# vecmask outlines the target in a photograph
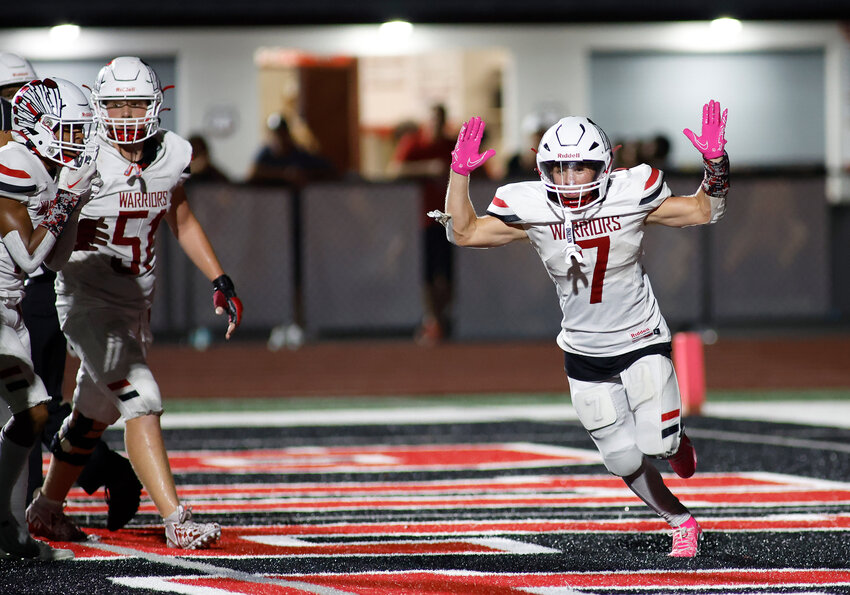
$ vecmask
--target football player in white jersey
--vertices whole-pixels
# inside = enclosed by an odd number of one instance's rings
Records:
[[[59,326],[55,305],[56,297],[54,289],[55,272],[42,265],[26,277],[24,297],[20,304],[24,322],[30,337],[31,357],[35,373],[40,377],[51,399],[48,405],[49,416],[40,436],[42,442],[49,447],[52,438],[71,409],[70,403],[64,402],[62,389],[67,353],[66,340]],[[107,504],[107,526],[111,531],[123,527],[135,514],[138,509],[142,487],[135,475],[128,460],[108,447],[101,439],[78,481],[78,485],[91,495],[103,486]],[[26,82],[38,78],[30,62],[21,56],[10,52],[0,52],[0,143],[0,147],[11,141],[11,99]],[[42,448],[36,447],[31,450],[28,473],[22,473],[16,488],[28,505],[34,491],[42,485]],[[11,415],[5,408],[0,407],[0,425],[6,423]],[[19,521],[25,525],[23,515]]]
[[[13,486],[25,485],[19,479],[48,416],[46,403],[50,398],[40,378],[34,374],[28,332],[23,322],[19,304],[23,296],[24,278],[43,264],[57,270],[67,261],[74,244],[80,207],[88,198],[97,179],[94,145],[87,145],[93,119],[87,96],[68,80],[47,78],[31,80],[22,86],[11,99],[12,142],[0,148],[0,322],[0,392],[12,415],[0,432],[0,550],[13,557],[55,559],[70,556],[70,552],[51,549],[32,539],[21,522],[24,499],[20,489],[13,497]]]
[[[26,512],[31,532],[57,541],[81,541],[87,537],[62,511],[64,499],[92,451],[93,441],[122,416],[125,421],[125,444],[130,461],[164,521],[167,546],[190,549],[207,548],[221,537],[218,523],[197,523],[179,500],[163,440],[159,418],[163,411],[160,391],[145,360],[152,338],[148,322],[154,287],[155,233],[162,220],[168,223],[186,254],[212,283],[214,307],[219,314],[228,313],[227,339],[240,323],[242,307],[231,280],[225,275],[204,231],[190,209],[182,183],[188,177],[191,149],[188,142],[174,133],[158,128],[163,89],[154,70],[137,57],[116,57],[100,71],[91,95],[96,115],[99,151],[97,165],[104,184],[82,211],[77,247],[56,282],[57,308],[62,328],[69,342],[81,360],[74,397],[73,410],[58,433],[44,486]]]
[[[702,532],[698,523],[667,487],[649,458],[666,459],[678,476],[689,478],[696,470],[696,452],[683,430],[680,394],[671,360],[671,333],[662,315],[641,262],[643,237],[648,223],[677,227],[715,223],[724,215],[730,165],[725,150],[726,114],[714,100],[704,106],[701,135],[684,131],[704,157],[705,178],[694,196],[672,196],[661,171],[644,164],[627,170],[613,171],[612,149],[606,133],[587,117],[565,117],[549,128],[542,138],[536,155],[540,180],[510,184],[498,188],[485,216],[477,216],[469,198],[469,173],[495,154],[492,150],[478,153],[485,122],[475,117],[463,125],[454,151],[445,211],[430,213],[445,225],[449,240],[460,246],[495,247],[522,240],[531,242],[555,285],[563,314],[562,327],[556,343],[563,349],[572,402],[580,420],[598,448],[609,471],[622,478],[632,491],[674,528],[671,557],[696,557]]]

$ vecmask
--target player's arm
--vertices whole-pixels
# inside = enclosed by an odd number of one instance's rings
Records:
[[[490,247],[501,246],[514,241],[527,238],[526,232],[519,227],[509,225],[495,217],[489,216],[477,217],[469,196],[469,173],[483,164],[496,153],[492,149],[482,154],[478,152],[485,125],[481,118],[474,117],[464,124],[459,133],[458,140],[452,155],[451,170],[447,192],[445,221],[441,221],[446,225],[448,239],[457,245],[472,247]]]
[[[693,196],[672,196],[668,198],[646,218],[646,222],[678,227],[715,223],[721,219],[725,213],[725,204],[729,186],[729,160],[724,148],[726,143],[725,130],[728,110],[720,111],[720,104],[712,100],[703,107],[702,135],[698,137],[689,128],[683,131],[703,156],[704,178],[700,187]]]
[[[56,242],[56,236],[50,233],[45,226],[37,226],[34,230],[26,205],[10,197],[0,195],[0,236],[8,252],[18,267],[28,274],[34,272],[42,263]]]
[[[242,304],[236,294],[232,280],[225,274],[208,238],[201,225],[190,208],[184,188],[181,184],[174,189],[172,197],[172,205],[166,216],[169,225],[182,249],[197,268],[212,282],[214,291],[213,298],[216,314],[228,313],[228,327],[225,338],[230,339],[233,332],[241,322]]]

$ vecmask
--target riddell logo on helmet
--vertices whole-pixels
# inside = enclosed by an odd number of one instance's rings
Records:
[[[581,157],[580,153],[558,153],[557,157],[560,159],[580,159]]]
[[[137,89],[134,87],[116,87],[115,91],[118,92],[122,92],[126,93],[129,92],[133,92]]]

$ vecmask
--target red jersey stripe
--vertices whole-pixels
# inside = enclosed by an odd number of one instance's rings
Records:
[[[652,168],[651,173],[645,185],[645,191],[652,187],[659,178],[660,172],[658,169]]]
[[[28,179],[30,178],[29,174],[25,171],[21,170],[12,169],[0,164],[0,173],[11,177],[23,179]]]
[[[680,411],[681,410],[678,409],[664,413],[662,413],[661,420],[663,422],[665,422],[680,416]]]
[[[128,386],[131,384],[125,379],[123,379],[118,381],[108,384],[109,389],[114,391]]]

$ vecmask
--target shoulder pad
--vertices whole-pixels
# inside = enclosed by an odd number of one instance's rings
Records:
[[[47,176],[46,171],[40,176],[38,169],[45,169],[38,159],[33,155],[22,145],[18,143],[8,143],[0,152],[0,194],[24,202],[28,201],[28,197],[40,192],[45,186],[43,178]]]
[[[608,194],[621,195],[637,198],[639,205],[650,205],[653,209],[671,194],[665,182],[665,176],[663,172],[646,164],[642,164],[629,169],[615,171],[612,177],[612,187]]]
[[[545,187],[539,182],[532,181],[509,184],[498,188],[494,198],[486,212],[508,223],[544,224],[562,222],[564,217],[559,208],[547,199]]]
[[[182,162],[184,166],[181,176],[181,181],[185,181],[189,176],[189,167],[191,162],[192,152],[192,147],[188,140],[171,131],[164,131],[164,136],[163,140],[166,150],[169,154],[171,159]]]

